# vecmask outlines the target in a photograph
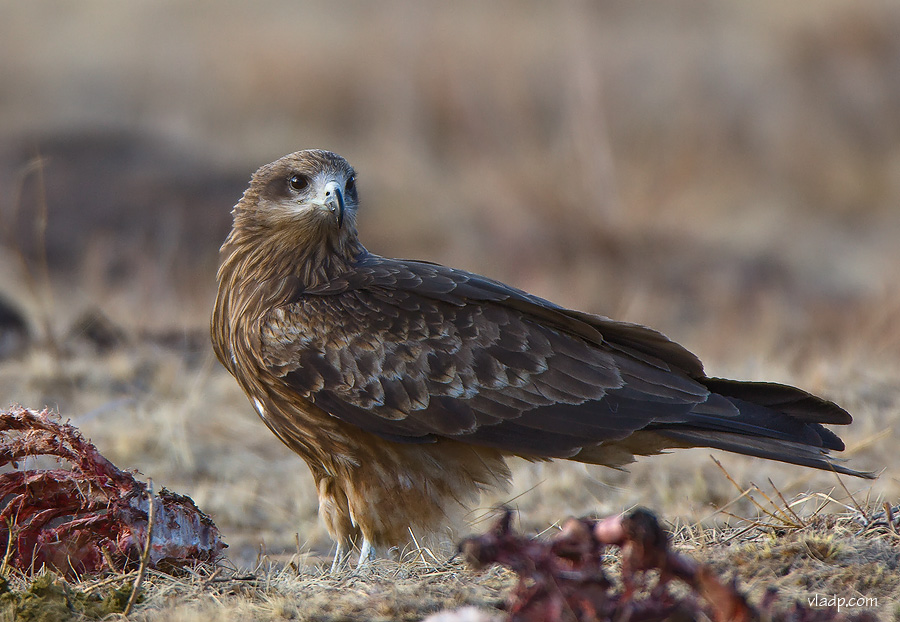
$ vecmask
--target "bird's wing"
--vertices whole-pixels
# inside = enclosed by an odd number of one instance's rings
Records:
[[[440,435],[534,456],[569,457],[585,446],[623,438],[653,423],[678,423],[709,400],[708,409],[717,416],[735,415],[738,410],[690,376],[703,374],[699,362],[692,354],[650,329],[566,310],[495,281],[435,264],[387,259],[370,255],[361,259],[356,269],[269,312],[260,323],[261,362],[301,396],[332,415],[389,440],[422,443]]]

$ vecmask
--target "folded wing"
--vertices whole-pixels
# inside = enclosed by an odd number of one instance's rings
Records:
[[[838,406],[790,386],[708,379],[695,355],[651,329],[565,309],[490,279],[433,264],[364,256],[355,270],[270,312],[260,321],[261,361],[301,397],[346,422],[390,441],[412,443],[448,438],[537,458],[561,457],[616,466],[630,460],[632,454],[656,453],[668,447],[705,446],[847,473],[856,473],[834,463],[826,452],[844,448],[839,438],[820,423],[850,423],[850,416]]]

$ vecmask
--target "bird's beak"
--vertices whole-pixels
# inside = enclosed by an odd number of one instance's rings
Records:
[[[325,206],[336,216],[338,228],[341,228],[343,223],[345,207],[342,190],[340,184],[336,181],[329,181],[325,186]]]

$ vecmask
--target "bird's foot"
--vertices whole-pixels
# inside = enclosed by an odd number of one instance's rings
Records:
[[[344,543],[337,543],[333,561],[331,566],[330,573],[335,574],[347,567],[349,561],[350,549],[348,546],[346,552]]]
[[[376,549],[369,540],[364,537],[360,549],[359,561],[358,561],[356,569],[359,570],[366,568],[374,561],[377,555]]]

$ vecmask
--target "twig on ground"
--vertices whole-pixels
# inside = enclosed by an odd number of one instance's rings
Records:
[[[781,492],[774,483],[771,478],[767,478],[771,486],[775,491],[778,497],[782,503],[785,510],[790,513],[798,525],[805,528],[806,524],[794,511],[791,506],[784,497]]]
[[[14,523],[12,518],[9,518],[7,524],[7,530],[8,536],[6,549],[2,563],[0,566],[0,577],[6,578],[9,568],[9,564],[13,551],[13,543],[16,537],[16,531],[14,527]]]
[[[885,501],[883,504],[884,509],[888,527],[892,534],[898,535],[898,531],[897,526],[894,521],[894,517],[892,508],[889,502]]]
[[[127,617],[130,613],[136,601],[147,569],[152,543],[152,536],[155,517],[155,502],[153,492],[153,484],[152,479],[149,479],[147,485],[148,506],[149,505],[147,520],[147,530],[145,543],[141,558],[139,569],[127,604],[122,614]]]

